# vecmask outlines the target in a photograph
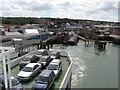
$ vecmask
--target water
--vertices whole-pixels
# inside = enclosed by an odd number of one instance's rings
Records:
[[[120,48],[116,45],[111,44],[113,43],[108,43],[105,51],[94,50],[94,44],[92,43],[89,44],[89,46],[85,46],[83,41],[78,41],[80,42],[76,45],[78,46],[71,46],[55,45],[54,48],[59,49],[63,49],[69,51],[70,54],[73,59],[73,69],[72,74],[73,72],[72,79],[72,88],[117,88],[118,86],[118,48]]]

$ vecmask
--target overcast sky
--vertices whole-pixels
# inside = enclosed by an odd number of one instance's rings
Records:
[[[120,0],[0,0],[0,16],[7,17],[22,17],[53,17],[66,18],[77,19],[88,19],[93,20],[110,21],[118,21],[118,1]]]

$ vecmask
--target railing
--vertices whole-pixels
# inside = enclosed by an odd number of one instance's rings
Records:
[[[69,53],[67,51],[68,55],[68,58],[70,62],[70,65],[64,77],[60,87],[59,86],[60,90],[65,89],[70,81],[71,76],[72,72],[72,66],[73,62],[71,57]]]
[[[9,46],[13,44],[13,41],[9,41],[7,42],[1,42],[1,45],[4,46]]]
[[[35,50],[22,56],[17,58],[10,63],[11,64],[10,67],[12,68],[17,65],[18,65],[20,61],[21,61],[24,56],[31,54],[34,52],[35,52]]]

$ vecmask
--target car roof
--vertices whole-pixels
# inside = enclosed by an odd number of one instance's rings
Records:
[[[40,49],[36,51],[41,51],[42,52],[46,50],[47,49]]]
[[[48,77],[52,72],[52,70],[45,69],[47,70],[43,70],[40,74],[39,76],[43,76]]]
[[[59,52],[54,51],[50,51],[50,53],[54,53],[55,54]]]
[[[49,63],[52,64],[57,64],[62,60],[58,59],[54,59]]]
[[[35,55],[27,55],[23,57],[30,57],[31,58]]]
[[[51,56],[46,55],[44,56],[40,57],[43,58],[47,58]]]
[[[59,51],[61,50],[55,49],[49,49],[49,51],[61,52]]]
[[[37,64],[39,63],[30,63],[25,66],[26,67],[33,67]]]

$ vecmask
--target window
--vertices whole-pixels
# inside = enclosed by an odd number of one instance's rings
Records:
[[[26,61],[30,61],[31,58],[29,57],[25,57],[21,60]]]
[[[57,70],[58,69],[58,65],[54,65],[50,64],[48,67],[49,70]]]
[[[42,83],[43,84],[48,82],[48,77],[43,76],[39,76],[36,80],[37,83]]]
[[[25,69],[24,67],[22,71],[28,72],[32,72],[33,69],[30,67],[25,67]]]
[[[59,69],[61,64],[62,63],[59,63]]]
[[[39,65],[35,65],[33,70],[34,70],[39,67]]]

